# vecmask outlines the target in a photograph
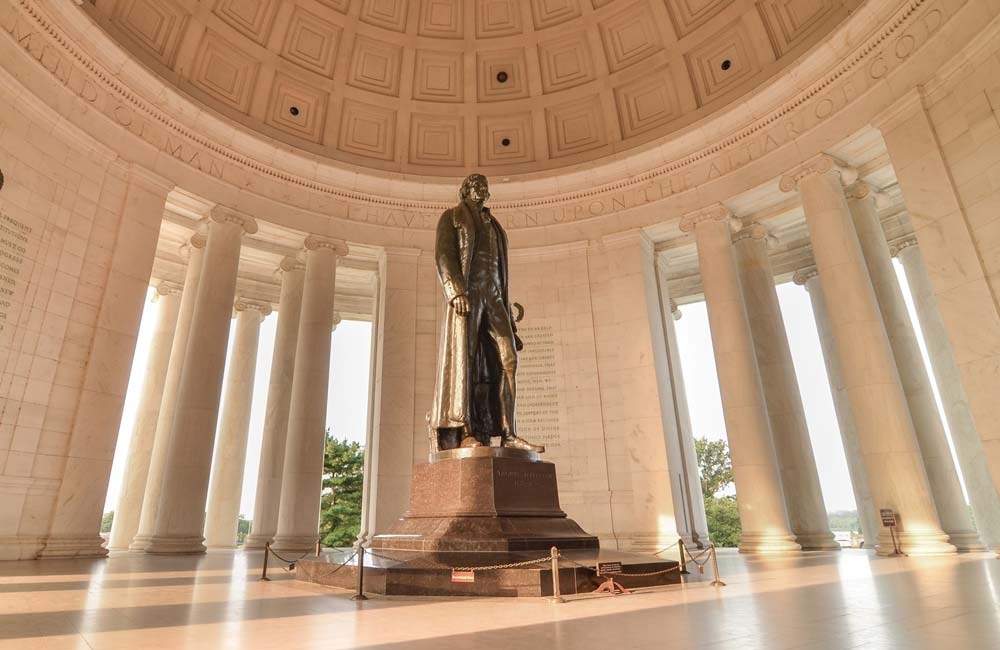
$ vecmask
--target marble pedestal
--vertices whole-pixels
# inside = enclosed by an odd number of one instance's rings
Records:
[[[599,548],[598,538],[588,534],[560,509],[554,463],[539,461],[537,454],[503,448],[484,447],[443,451],[435,454],[431,462],[414,466],[408,510],[388,532],[374,536],[370,545],[373,550],[385,549],[433,552],[471,552],[548,551],[553,545],[561,549]]]
[[[600,582],[594,569],[597,561],[620,561],[626,573],[637,574],[674,569],[678,563],[651,556],[600,550],[598,539],[587,533],[560,509],[554,463],[540,461],[536,453],[501,448],[487,447],[441,451],[432,455],[431,462],[414,466],[409,508],[387,533],[375,535],[365,556],[365,591],[377,594],[423,596],[546,596],[552,592],[552,567],[549,561],[514,568],[477,570],[473,583],[452,583],[452,569],[460,567],[482,567],[548,558],[553,545],[560,550],[559,578],[562,592],[571,594],[591,592]],[[296,579],[337,587],[355,588],[357,577],[357,559],[341,567],[343,555],[330,554],[316,560],[300,560],[296,566]],[[653,576],[622,576],[619,582],[629,587],[664,585],[681,581],[677,570]]]

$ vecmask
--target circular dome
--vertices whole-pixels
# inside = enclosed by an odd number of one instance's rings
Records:
[[[368,169],[428,176],[458,176],[473,167],[492,174],[509,175],[563,168],[618,153],[665,136],[726,105],[769,77],[832,30],[858,0],[530,0],[213,0],[96,0],[87,10],[113,38],[170,83],[202,103],[260,133],[300,150]]]

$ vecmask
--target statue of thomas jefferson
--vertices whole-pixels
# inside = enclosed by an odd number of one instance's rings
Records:
[[[460,203],[444,212],[437,226],[435,250],[435,262],[447,305],[438,358],[434,399],[428,418],[432,451],[462,447],[490,446],[491,436],[500,436],[505,447],[542,452],[544,447],[532,444],[517,436],[515,419],[517,352],[521,347],[511,313],[508,295],[507,235],[484,204],[490,198],[486,176],[474,174],[465,179],[459,192]]]

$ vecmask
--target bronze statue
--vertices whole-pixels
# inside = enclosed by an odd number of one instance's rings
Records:
[[[428,416],[432,451],[462,447],[490,446],[492,436],[500,436],[504,447],[541,452],[545,447],[531,444],[516,434],[515,415],[517,352],[521,349],[508,297],[507,235],[484,204],[490,196],[486,176],[472,173],[463,183],[459,192],[460,203],[444,212],[436,229],[435,261],[447,305],[440,344],[433,406]]]

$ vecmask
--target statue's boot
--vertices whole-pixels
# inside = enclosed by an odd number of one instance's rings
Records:
[[[524,439],[512,434],[509,434],[504,437],[503,446],[505,447],[540,453],[544,453],[545,449],[544,445],[538,445],[531,443]]]

